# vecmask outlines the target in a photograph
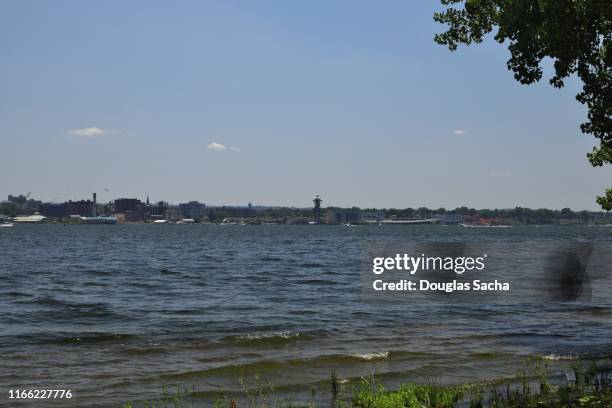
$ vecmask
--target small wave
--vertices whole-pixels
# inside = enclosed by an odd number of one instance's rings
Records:
[[[580,358],[578,356],[570,355],[558,355],[556,354],[552,353],[547,355],[542,356],[542,359],[547,360],[553,361],[568,360],[576,360]]]
[[[24,300],[20,303],[25,303],[48,306],[54,306],[64,308],[77,309],[81,308],[86,309],[86,308],[99,309],[106,309],[107,305],[105,303],[97,302],[80,302],[72,301],[65,299],[58,298],[53,296],[39,296],[28,300]]]
[[[40,296],[38,297],[33,297],[16,300],[13,302],[23,304],[30,304],[43,307],[46,318],[50,318],[56,320],[62,320],[78,318],[102,318],[106,317],[119,318],[125,317],[115,312],[108,304],[100,302],[85,302],[71,301],[64,298],[59,298],[52,296]]]
[[[499,334],[501,338],[508,337],[526,337],[547,338],[562,338],[571,337],[571,334],[561,333],[546,332],[542,333],[530,332],[510,332],[506,333]]]
[[[39,296],[24,300],[19,302],[21,303],[36,304],[50,306],[70,306],[73,304],[67,301],[63,301],[51,296]]]
[[[134,348],[129,348],[122,350],[125,354],[138,356],[141,355],[162,354],[167,352],[167,350],[163,347],[132,347]]]
[[[323,264],[316,262],[303,262],[298,265],[298,267],[303,268],[319,268],[324,266]]]
[[[312,285],[336,285],[337,283],[333,281],[329,280],[321,279],[307,279],[299,282],[297,282],[301,284]]]
[[[106,342],[110,343],[115,342],[125,342],[129,340],[137,338],[138,336],[130,334],[117,333],[95,332],[72,333],[68,332],[35,332],[26,334],[0,336],[0,342],[5,341],[20,344],[56,344],[60,345],[64,344],[101,343]]]
[[[51,342],[60,344],[81,343],[115,342],[116,341],[125,341],[136,337],[135,335],[118,333],[107,333],[91,332],[70,336],[59,336],[54,338]]]
[[[241,344],[273,344],[284,343],[295,340],[304,336],[303,334],[298,332],[283,331],[281,332],[259,333],[254,333],[243,335],[232,335],[222,338],[220,341]]]
[[[224,355],[225,356],[208,357],[204,357],[196,358],[197,361],[205,363],[223,363],[228,361],[228,357]],[[263,355],[256,353],[246,352],[248,353],[238,354],[233,356],[233,358],[240,358],[261,359]]]
[[[271,256],[263,256],[259,258],[261,261],[270,262],[277,262],[282,260],[282,258],[281,257]]]
[[[103,282],[99,282],[87,281],[89,282],[84,282],[82,285],[86,287],[106,287],[111,286],[107,283]]]
[[[97,276],[108,276],[113,274],[113,272],[108,270],[92,269],[86,269],[88,270],[84,271],[85,273],[90,274]]]
[[[160,267],[160,274],[163,275],[176,275],[180,274],[180,272],[172,270],[166,267],[162,267],[161,269]]]
[[[352,366],[356,364],[365,364],[369,362],[373,362],[378,360],[399,359],[403,359],[407,357],[416,358],[421,358],[425,353],[417,353],[397,351],[385,351],[383,352],[355,353],[351,354],[337,354],[323,355],[309,360],[309,361],[327,364],[332,366],[343,365],[347,365]]]
[[[570,334],[561,333],[545,332],[541,333],[525,331],[519,331],[515,332],[500,332],[496,334],[491,333],[479,334],[471,334],[457,337],[449,342],[454,343],[460,340],[466,341],[467,340],[485,341],[488,340],[498,340],[518,338],[526,338],[530,337],[535,338],[563,338],[570,337]]]
[[[469,353],[469,356],[473,358],[478,359],[488,360],[498,358],[505,358],[514,356],[514,354],[506,352],[471,352],[473,353]]]
[[[352,367],[358,364],[366,364],[371,361],[379,359],[385,359],[389,357],[389,352],[376,352],[372,353],[368,353],[349,355],[325,355],[303,359],[275,360],[263,360],[240,364],[233,364],[231,363],[213,368],[200,370],[179,372],[171,372],[160,374],[159,378],[166,380],[190,380],[196,378],[200,378],[240,373],[244,375],[246,373],[261,373],[265,371],[269,371],[280,372],[280,370],[292,370],[314,368],[319,369],[323,366],[330,367],[336,367],[341,366],[348,367]]]
[[[34,297],[34,295],[29,293],[13,290],[14,291],[9,291],[5,293],[6,296],[19,297]]]
[[[352,357],[363,360],[369,361],[371,360],[386,359],[390,356],[388,351],[386,352],[380,352],[364,353],[360,353],[351,355]]]
[[[316,311],[308,310],[303,310],[299,309],[301,310],[288,310],[287,313],[291,315],[297,315],[301,316],[308,315],[313,315],[318,313]]]

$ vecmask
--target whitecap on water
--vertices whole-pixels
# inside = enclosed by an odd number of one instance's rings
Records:
[[[388,350],[387,352],[382,352],[364,353],[352,354],[353,357],[365,360],[383,359],[387,359],[389,355],[389,354]]]
[[[554,354],[550,354],[542,356],[543,359],[546,360],[556,361],[561,360],[575,360],[579,358],[577,356],[567,355],[559,355],[552,353]]]

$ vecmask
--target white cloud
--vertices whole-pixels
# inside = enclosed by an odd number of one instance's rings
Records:
[[[107,131],[107,130],[101,128],[95,127],[89,127],[85,128],[77,128],[68,130],[68,134],[79,137],[90,138],[100,136],[108,132]]]
[[[230,150],[236,152],[240,152],[241,149],[237,147],[233,146],[227,146],[221,143],[216,142],[212,142],[207,146],[209,150],[219,151],[228,150]]]
[[[85,128],[78,128],[70,129],[66,132],[70,135],[81,138],[93,138],[105,135],[133,135],[134,132],[127,130],[113,129],[94,127],[87,127]]]
[[[225,150],[228,148],[223,144],[215,142],[213,142],[208,145],[208,149],[218,151]]]
[[[454,135],[462,136],[467,134],[468,132],[464,129],[457,128],[459,129],[454,129],[453,132]]]

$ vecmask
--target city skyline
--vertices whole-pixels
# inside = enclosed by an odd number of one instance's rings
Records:
[[[439,4],[408,4],[391,1],[384,8],[363,2],[288,4],[270,1],[256,7],[248,2],[189,2],[171,6],[160,2],[88,3],[67,1],[51,4],[27,2],[6,3],[0,16],[0,49],[4,57],[0,72],[6,83],[0,94],[0,138],[2,148],[0,196],[31,193],[43,201],[80,200],[97,190],[100,201],[121,197],[169,199],[175,202],[200,201],[212,205],[307,206],[315,192],[323,195],[325,205],[368,208],[446,207],[503,208],[515,207],[599,210],[593,198],[609,184],[612,168],[592,168],[584,156],[593,147],[593,138],[580,133],[579,127],[587,111],[573,99],[579,85],[572,78],[561,91],[544,82],[530,87],[520,86],[504,68],[508,52],[492,42],[453,53],[433,43],[433,34],[444,30],[431,19]]]
[[[187,204],[195,204],[210,208],[242,208],[265,209],[280,209],[313,210],[313,204],[318,200],[321,209],[329,209],[333,208],[348,209],[354,208],[364,210],[374,210],[378,211],[393,210],[425,210],[435,212],[441,210],[452,212],[465,209],[480,211],[502,211],[519,209],[560,211],[568,209],[577,213],[584,211],[595,213],[609,214],[610,213],[597,207],[595,210],[577,209],[569,207],[554,208],[544,207],[525,207],[521,206],[488,208],[484,207],[472,207],[465,205],[459,205],[451,207],[436,206],[380,207],[367,207],[356,205],[341,206],[333,203],[321,205],[324,201],[320,194],[315,194],[310,201],[310,205],[285,205],[279,204],[265,205],[251,202],[241,203],[223,203],[207,202],[200,200],[190,200],[176,201],[164,199],[150,199],[149,194],[143,199],[139,197],[131,196],[114,197],[106,200],[99,200],[97,192],[90,192],[96,198],[88,197],[83,197],[76,199],[50,201],[37,199],[29,191],[26,195],[20,194],[9,194],[6,200],[0,200],[0,205],[20,202],[34,204],[47,204],[58,205],[72,203],[76,204],[91,203],[95,202],[98,207],[114,206],[117,201],[136,201],[143,205],[152,206],[161,204],[171,207],[177,207]]]
[[[306,225],[304,224],[353,225],[376,224],[412,225],[431,224],[460,225],[466,227],[507,227],[512,225],[569,224],[609,225],[610,212],[573,211],[567,207],[561,210],[518,208],[508,209],[478,209],[463,207],[451,209],[421,207],[400,209],[394,208],[340,208],[332,206],[321,206],[322,198],[318,193],[312,200],[313,206],[300,208],[276,206],[272,207],[254,206],[250,203],[246,206],[211,206],[194,200],[186,203],[171,204],[165,201],[151,202],[148,196],[145,202],[135,198],[119,198],[105,203],[97,201],[97,194],[93,192],[92,199],[57,203],[44,203],[27,195],[9,196],[7,200],[0,202],[0,225],[7,226],[7,220],[17,223],[28,223],[55,222],[83,224],[151,223],[155,224],[230,223]],[[14,226],[9,221],[8,226]]]

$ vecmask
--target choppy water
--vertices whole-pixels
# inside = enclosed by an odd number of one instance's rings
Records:
[[[609,355],[612,350],[612,305],[609,266],[605,262],[589,277],[589,295],[567,303],[540,298],[535,302],[511,293],[490,300],[457,302],[445,297],[404,298],[377,302],[365,301],[361,295],[360,261],[365,243],[457,241],[504,253],[496,267],[520,288],[530,287],[532,278],[542,277],[542,254],[569,243],[589,242],[605,254],[612,243],[607,228],[563,227],[466,228],[433,226],[259,226],[167,225],[65,226],[58,225],[20,225],[0,231],[0,406],[20,406],[6,397],[9,389],[70,388],[75,396],[72,401],[36,401],[36,406],[118,407],[122,401],[159,398],[163,386],[183,385],[195,391],[194,398],[208,403],[215,397],[273,382],[276,391],[300,401],[326,394],[330,368],[349,381],[377,372],[388,385],[434,378],[441,383],[458,383],[514,375],[528,355],[560,356]]]

